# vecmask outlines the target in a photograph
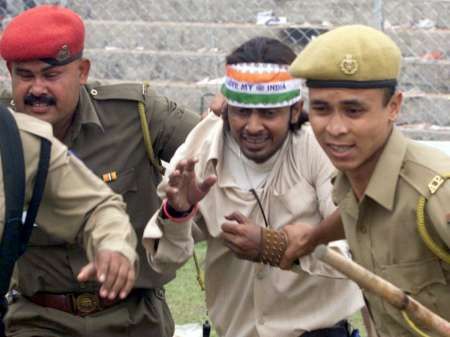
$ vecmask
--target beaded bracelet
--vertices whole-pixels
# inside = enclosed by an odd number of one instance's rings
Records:
[[[261,263],[268,264],[274,266],[279,266],[281,260],[288,245],[288,241],[287,234],[282,230],[276,230],[268,228],[264,228],[262,234],[262,244]]]

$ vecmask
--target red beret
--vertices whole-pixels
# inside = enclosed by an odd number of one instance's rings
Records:
[[[4,31],[0,41],[0,54],[7,61],[16,62],[20,61],[41,60],[53,65],[61,65],[69,63],[81,57],[84,45],[84,25],[79,15],[69,9],[55,5],[41,5],[25,11],[13,19],[9,24]]]

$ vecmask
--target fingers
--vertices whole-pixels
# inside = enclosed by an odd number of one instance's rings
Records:
[[[96,278],[96,269],[95,264],[93,261],[82,268],[77,277],[78,281],[81,282],[85,282]]]
[[[217,179],[217,177],[213,175],[209,176],[203,181],[203,182],[199,184],[199,190],[205,194],[209,192],[210,188],[216,183]]]
[[[226,223],[222,224],[221,228],[223,232],[223,234],[240,235],[239,224],[231,223]]]
[[[174,171],[169,175],[169,185],[175,187],[179,186],[182,182],[184,178],[187,175],[189,175],[194,172],[195,164],[199,161],[195,159],[188,159],[186,160],[180,160],[177,164]]]
[[[102,286],[100,290],[100,296],[105,298],[111,296],[112,285],[114,284],[117,272],[119,267],[116,260],[112,259],[113,252],[107,251],[97,252],[96,262],[97,268],[97,278],[100,283],[102,283]]]
[[[298,258],[295,253],[295,247],[289,246],[288,246],[280,262],[280,268],[286,270],[291,269],[292,265]]]
[[[105,282],[106,279],[109,271],[110,266],[109,262],[111,257],[110,254],[111,252],[102,251],[97,253],[95,260],[95,264],[97,272],[96,276],[98,281],[101,283]]]
[[[188,211],[196,201],[192,202],[191,198],[192,188],[189,187],[196,182],[194,169],[197,162],[195,159],[180,160],[176,166],[174,171],[169,175],[168,184],[166,187],[166,194],[169,204],[175,209],[179,211]]]
[[[123,299],[129,294],[133,287],[135,282],[136,276],[134,268],[132,267],[129,271],[127,277],[127,281],[125,285],[120,293],[120,298]]]
[[[175,169],[169,176],[169,181],[168,179],[169,186],[174,187],[176,187],[180,185],[182,181],[182,175],[180,170],[179,169]]]
[[[241,249],[237,243],[238,239],[238,238],[236,235],[228,233],[222,233],[221,236],[222,240],[223,239],[225,246],[226,246],[236,254],[238,255],[242,255],[244,254],[244,250]]]
[[[185,160],[181,160],[178,162],[174,171],[179,171],[180,174],[189,173],[195,172],[194,171],[195,164],[199,161],[196,159],[183,159]]]
[[[243,214],[238,211],[234,211],[234,212],[230,214],[225,216],[226,219],[231,221],[235,221],[239,223],[239,224],[243,224],[247,222],[248,220],[248,218],[243,215]]]
[[[110,292],[109,299],[114,299],[118,294],[122,299],[127,296],[132,287],[134,283],[134,273],[133,269],[127,258],[117,253],[118,269],[117,276]],[[130,271],[133,272],[131,275]]]
[[[170,203],[173,204],[173,202],[176,198],[177,194],[178,194],[179,190],[178,188],[171,187],[167,187],[166,190],[166,195]]]
[[[185,172],[188,173],[192,173],[194,172],[195,164],[199,161],[196,159],[189,159],[185,161]]]
[[[280,261],[280,268],[283,269],[291,269],[292,265],[293,264],[295,260],[299,258],[298,252],[298,248],[295,240],[292,231],[296,229],[295,228],[293,224],[289,224],[285,226],[284,225],[283,230],[286,234],[288,241],[288,245],[281,260]]]
[[[214,112],[217,116],[220,116],[223,112],[223,111],[227,104],[225,97],[220,93],[219,93],[215,95],[210,105],[210,110]]]
[[[249,231],[249,227],[239,224],[226,223],[221,226],[224,230],[221,234],[221,238],[223,239],[224,245],[228,247],[232,252],[236,254],[238,258],[253,261],[258,261],[261,253],[261,238],[260,236],[262,228],[255,226],[256,232],[252,230]]]
[[[96,278],[102,285],[100,289],[100,296],[112,300],[114,299],[119,295],[122,300],[129,294],[134,285],[135,279],[135,272],[134,268],[126,257],[117,252],[107,251],[97,252],[96,261],[84,266],[78,275],[78,281],[83,282]]]

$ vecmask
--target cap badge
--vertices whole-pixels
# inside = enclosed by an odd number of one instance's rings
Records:
[[[346,75],[351,75],[355,74],[358,70],[358,63],[356,59],[350,54],[347,54],[340,64],[341,71]]]
[[[63,62],[67,60],[70,56],[70,52],[69,48],[67,44],[64,44],[59,50],[55,58],[58,62]]]

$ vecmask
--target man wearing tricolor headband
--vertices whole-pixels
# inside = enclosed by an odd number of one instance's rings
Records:
[[[334,211],[331,195],[330,178],[333,168],[308,128],[303,127],[302,106],[300,82],[289,75],[287,68],[296,56],[291,49],[277,40],[266,38],[255,38],[243,44],[227,57],[226,78],[221,90],[229,106],[221,118],[211,114],[192,131],[172,159],[163,181],[158,189],[164,201],[160,211],[152,217],[144,233],[144,245],[147,249],[149,262],[157,271],[177,270],[192,254],[195,241],[207,240],[206,272],[206,295],[209,315],[219,336],[232,337],[350,336],[346,319],[363,306],[362,296],[356,285],[310,256],[300,259],[297,273],[281,270],[278,266],[289,237],[282,229],[284,225],[295,222],[317,224]],[[332,246],[347,255],[346,243],[338,242]]]

